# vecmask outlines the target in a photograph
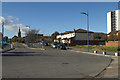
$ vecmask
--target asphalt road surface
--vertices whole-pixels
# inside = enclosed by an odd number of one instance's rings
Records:
[[[26,48],[20,44],[16,44],[14,45],[16,49],[8,52],[7,53],[3,53],[2,62],[2,77],[5,78],[89,78],[93,77],[100,72],[109,64],[111,59],[106,57],[100,56],[98,56],[74,52],[67,50],[51,49],[53,48],[47,47],[46,46],[46,50],[30,49]]]

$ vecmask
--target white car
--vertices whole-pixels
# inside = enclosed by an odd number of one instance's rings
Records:
[[[51,46],[53,48],[57,48],[57,43],[52,43]]]

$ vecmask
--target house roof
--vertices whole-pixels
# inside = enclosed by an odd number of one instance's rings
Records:
[[[115,34],[119,32],[120,32],[120,30],[116,31],[113,31],[109,33],[108,34],[108,35]]]
[[[60,35],[62,35],[72,33],[76,32],[77,33],[87,33],[88,31],[83,29],[76,29],[78,30],[70,31],[65,31],[64,33],[60,33]],[[91,31],[90,31],[88,32],[91,33],[95,33]]]
[[[50,38],[50,36],[42,36],[45,38]]]
[[[79,33],[80,32],[81,33],[85,33],[90,32],[88,33],[93,33],[95,32],[85,30],[83,29],[76,29],[78,30],[74,30]]]
[[[94,34],[106,35],[108,35],[106,33],[98,32],[94,32]]]

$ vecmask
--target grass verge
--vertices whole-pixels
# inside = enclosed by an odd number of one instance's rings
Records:
[[[99,45],[89,45],[89,49],[92,50],[102,51],[115,52],[120,51],[120,46],[111,46]],[[76,48],[87,49],[87,45],[78,45],[74,46],[74,48]]]

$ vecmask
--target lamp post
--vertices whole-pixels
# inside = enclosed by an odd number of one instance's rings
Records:
[[[3,46],[4,34],[4,22],[2,22],[2,48],[3,50]]]
[[[25,38],[25,42],[28,46],[29,45],[27,39],[27,34]],[[29,27],[28,25],[25,27],[29,29],[29,31],[27,33],[29,36],[30,30],[30,25]]]
[[[88,10],[87,13],[83,12],[80,13],[83,14],[87,16],[87,43],[88,53],[89,51],[89,19]]]

